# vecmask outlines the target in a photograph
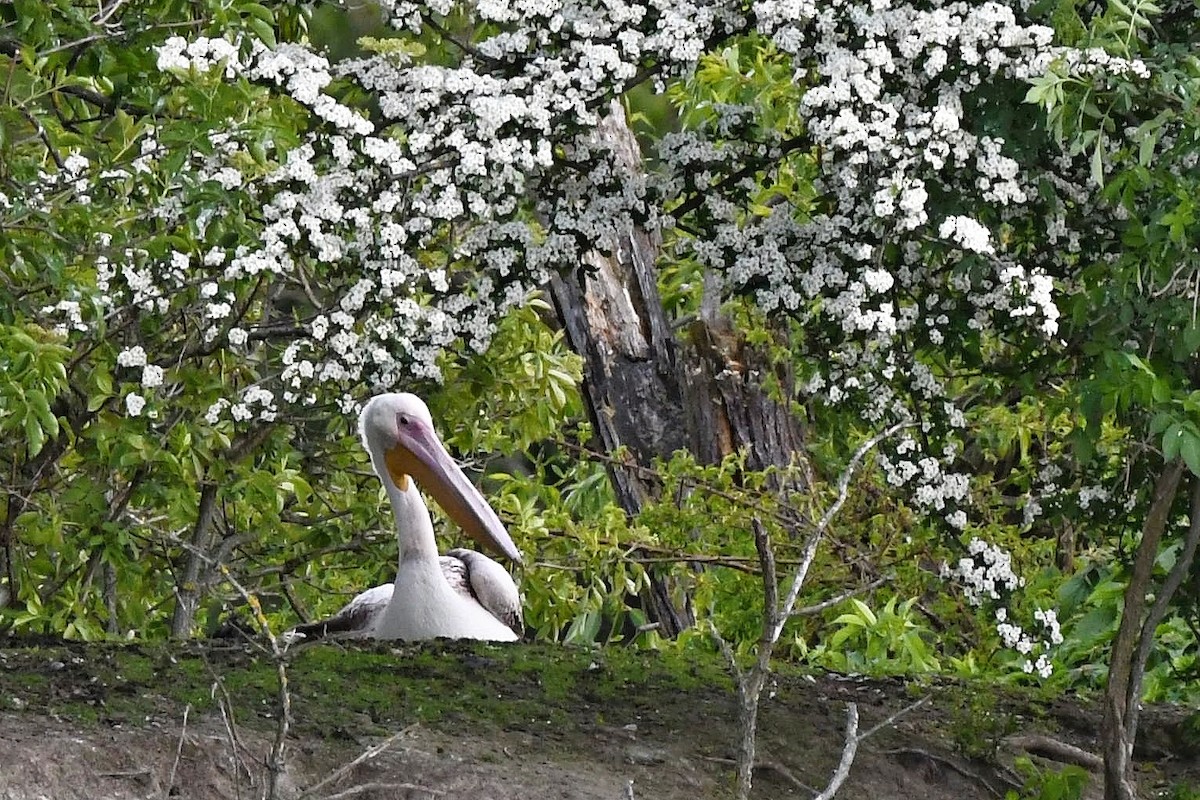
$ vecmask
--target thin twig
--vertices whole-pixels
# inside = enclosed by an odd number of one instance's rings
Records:
[[[267,766],[269,775],[267,797],[274,800],[279,796],[279,782],[286,765],[285,756],[286,740],[291,720],[291,701],[286,664],[286,645],[281,645],[280,640],[274,633],[262,609],[257,597],[247,591],[236,579],[225,564],[221,563],[217,565],[222,575],[242,596],[249,606],[261,630],[269,642],[276,668],[278,684],[279,718]]]
[[[890,726],[899,718],[915,710],[926,703],[932,698],[931,694],[926,696],[902,708],[881,722],[869,729],[858,737],[860,742],[882,729]]]
[[[380,743],[369,748],[353,760],[344,765],[316,784],[300,794],[297,800],[303,800],[314,795],[325,787],[343,778],[359,765],[374,758],[389,748],[399,739],[405,736],[417,728],[418,724],[414,723],[395,733]]]
[[[819,613],[837,605],[850,598],[873,590],[890,580],[890,576],[883,576],[868,584],[851,589],[822,602],[813,605],[801,607],[792,611],[792,616],[807,616]]]
[[[838,767],[825,790],[818,795],[814,800],[831,800],[847,778],[856,753],[857,747],[860,740],[857,734],[858,718],[857,703],[848,703],[845,736],[845,741]]]
[[[738,506],[751,508],[770,517],[789,530],[811,523],[806,518],[796,513],[789,514],[784,511],[770,509],[769,504],[777,502],[777,493],[764,489],[755,490],[747,489],[739,493],[730,492],[694,476],[679,476],[680,485],[689,484],[715,497],[719,497]],[[666,477],[658,470],[620,459],[613,456],[564,439],[555,439],[554,444],[576,454],[601,464],[630,472],[645,478],[666,482]]]
[[[65,164],[50,138],[45,128],[40,121],[31,113],[22,107],[18,110],[30,123],[34,128],[46,149],[48,153],[61,171],[66,169]]]
[[[98,26],[106,25],[109,20],[123,4],[126,0],[116,0],[107,8],[103,7],[92,16],[91,21]]]
[[[369,782],[369,783],[359,784],[331,795],[326,795],[322,800],[342,800],[369,791],[377,791],[394,792],[399,790],[425,792],[432,796],[442,796],[444,792],[420,785],[408,783]]]
[[[237,797],[241,798],[241,773],[244,773],[251,786],[255,784],[255,775],[247,765],[242,755],[243,751],[250,752],[248,748],[242,743],[237,731],[232,700],[229,695],[224,685],[223,679],[216,672],[206,658],[202,658],[207,670],[214,681],[210,694],[217,702],[230,745],[235,776],[235,790]]]
[[[185,707],[180,734],[174,759],[163,794],[164,799],[169,796],[174,785],[176,775],[181,756],[183,746],[186,736],[188,716],[192,707],[189,702]]]
[[[981,785],[994,796],[998,798],[1002,796],[1001,792],[992,787],[984,776],[944,756],[919,748],[907,747],[881,751],[885,755],[917,755],[946,766],[962,775],[975,781]],[[1005,782],[1014,789],[1020,789],[1019,785],[1010,781]]]
[[[916,424],[912,422],[902,422],[895,424],[864,442],[854,453],[839,478],[838,485],[838,496],[822,517],[806,543],[801,559],[801,563],[793,577],[793,581],[770,637],[772,641],[777,641],[788,618],[792,615],[792,611],[809,569],[815,557],[818,545],[834,516],[838,513],[848,497],[850,481],[859,464],[869,451],[885,439],[904,429]]]
[[[775,760],[771,760],[759,759],[754,766],[757,768],[768,769],[775,772],[781,776],[795,787],[813,794],[817,794],[817,790],[801,781],[783,764]]]
[[[801,781],[784,765],[777,760],[759,758],[753,765],[755,770],[769,770],[774,771],[797,788],[816,795],[818,790]],[[738,763],[736,759],[723,757],[701,756],[701,759],[710,762],[734,766]]]
[[[644,557],[635,555],[626,558],[630,562],[640,564],[702,564],[708,566],[728,568],[747,574],[757,576],[761,574],[761,570],[752,565],[753,559],[733,556],[719,556],[684,554],[671,556]],[[798,560],[783,563],[799,564]]]

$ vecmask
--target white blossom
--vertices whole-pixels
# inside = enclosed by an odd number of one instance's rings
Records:
[[[143,369],[141,384],[145,389],[151,389],[162,385],[164,378],[164,371],[162,367],[152,364],[147,364]]]
[[[123,349],[118,355],[116,360],[119,367],[134,367],[145,366],[147,363],[147,356],[143,346],[136,345],[131,347]]]
[[[139,394],[133,393],[128,393],[125,398],[126,410],[129,416],[134,417],[140,416],[146,404],[145,398]]]

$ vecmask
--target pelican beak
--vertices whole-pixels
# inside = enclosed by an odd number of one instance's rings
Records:
[[[410,474],[417,482],[467,534],[483,546],[491,549],[520,564],[522,556],[495,512],[450,456],[434,432],[420,420],[412,419],[409,424],[400,428],[400,442],[385,452],[385,460],[390,477],[402,491],[406,491]]]

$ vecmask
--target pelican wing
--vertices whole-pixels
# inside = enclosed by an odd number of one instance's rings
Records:
[[[395,585],[390,583],[374,587],[359,594],[333,616],[316,622],[296,626],[287,633],[288,641],[300,639],[345,638],[361,638],[371,636],[391,599]]]
[[[473,550],[459,548],[450,551],[440,558],[443,573],[452,587],[460,593],[472,597],[486,610],[521,637],[524,633],[520,594],[511,576],[505,568],[491,558]]]

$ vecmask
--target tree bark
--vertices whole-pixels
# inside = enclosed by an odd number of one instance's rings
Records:
[[[745,450],[749,469],[791,465],[802,456],[804,427],[786,404],[778,402],[767,392],[765,378],[770,370],[762,353],[748,346],[728,319],[719,312],[719,289],[706,285],[705,309],[688,328],[686,340],[676,338],[660,297],[656,264],[662,244],[657,233],[634,228],[624,234],[613,253],[590,252],[581,267],[551,280],[551,293],[571,347],[584,358],[583,395],[600,445],[609,453],[625,447],[628,467],[609,466],[618,502],[630,516],[658,498],[661,489],[646,470],[656,458],[667,458],[680,449],[687,449],[702,463],[714,463],[733,453]],[[674,636],[694,622],[686,592],[652,574],[653,595],[648,611],[665,635]],[[642,156],[619,103],[614,101],[597,134],[616,152],[619,164],[630,172],[642,169]],[[784,398],[790,395],[793,384],[791,372],[784,369],[774,376]]]
[[[212,482],[205,482],[202,487],[196,518],[186,558],[183,575],[176,581],[176,605],[172,616],[171,633],[173,638],[182,639],[190,636],[201,592],[200,581],[205,559],[210,548],[211,533],[216,509],[217,485]]]
[[[213,550],[213,529],[217,509],[218,485],[207,478],[202,481],[196,520],[184,562],[183,573],[176,581],[176,605],[172,615],[171,636],[178,639],[190,636],[199,602],[209,583],[206,577],[225,556],[220,549]],[[230,465],[256,453],[276,428],[274,424],[260,424],[257,428],[239,438],[225,453],[225,459]]]
[[[1101,731],[1105,765],[1105,800],[1136,800],[1137,795],[1130,768],[1130,763],[1136,731],[1137,706],[1140,701],[1141,674],[1146,661],[1135,659],[1134,655],[1139,646],[1139,637],[1153,637],[1153,630],[1146,631],[1142,625],[1147,593],[1151,590],[1153,568],[1184,470],[1184,463],[1178,458],[1166,465],[1156,483],[1136,554],[1133,572],[1125,593],[1121,622],[1112,648],[1104,701],[1104,715]]]

